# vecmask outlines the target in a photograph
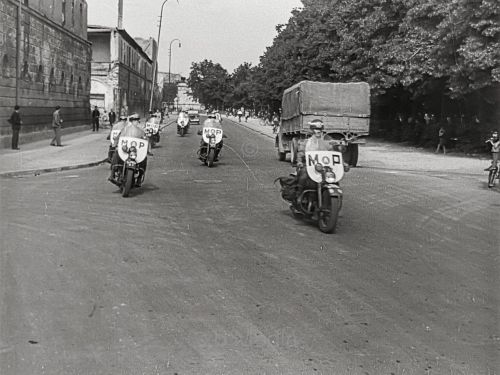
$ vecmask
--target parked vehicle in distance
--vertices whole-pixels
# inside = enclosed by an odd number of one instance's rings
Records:
[[[199,111],[195,110],[188,110],[188,115],[190,124],[200,124],[200,118]]]

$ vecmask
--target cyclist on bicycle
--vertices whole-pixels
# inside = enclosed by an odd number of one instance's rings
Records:
[[[485,143],[490,143],[491,145],[492,161],[491,165],[487,168],[486,167],[485,171],[489,171],[496,168],[497,166],[500,149],[500,141],[498,133],[498,131],[493,131],[491,138],[486,141]]]

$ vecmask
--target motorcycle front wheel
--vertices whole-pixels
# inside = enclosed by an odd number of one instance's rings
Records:
[[[207,163],[208,167],[212,167],[214,162],[215,156],[215,149],[213,148],[211,148],[208,154],[207,159]]]
[[[130,191],[132,186],[134,174],[134,171],[130,169],[127,169],[126,171],[125,180],[124,178],[125,181],[122,192],[122,197],[128,197]]]
[[[324,233],[332,233],[335,231],[338,219],[339,212],[340,206],[340,202],[339,197],[332,197],[327,189],[322,192],[322,206],[319,213],[318,226],[320,230]]]
[[[185,128],[182,127],[180,130],[180,135],[182,138],[185,134]]]

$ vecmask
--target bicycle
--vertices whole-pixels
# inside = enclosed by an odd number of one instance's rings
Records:
[[[496,179],[500,179],[500,169],[497,164],[495,167],[489,170],[488,181],[488,187],[493,189],[495,182]]]

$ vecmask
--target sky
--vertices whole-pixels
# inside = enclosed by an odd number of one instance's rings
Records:
[[[219,64],[231,74],[241,63],[250,62],[254,66],[259,63],[259,58],[272,43],[277,34],[276,25],[288,23],[292,9],[302,7],[301,0],[167,0],[164,6],[160,38],[159,59],[159,71],[168,72],[169,62],[169,48],[171,44],[171,72],[188,76],[193,62],[199,62],[207,59]],[[164,0],[124,0],[123,28],[133,37],[158,38],[158,28],[161,6]],[[88,24],[116,27],[118,16],[118,0],[87,0],[88,8]],[[175,40],[180,38],[181,46]]]

